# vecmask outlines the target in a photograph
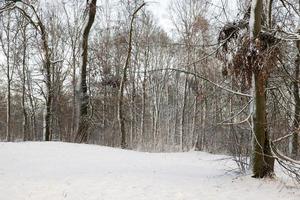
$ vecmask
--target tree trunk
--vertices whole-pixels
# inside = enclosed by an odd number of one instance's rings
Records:
[[[46,73],[46,79],[45,77],[46,83],[46,110],[44,118],[44,135],[45,141],[50,141],[52,136],[52,133],[51,128],[52,128],[51,124],[52,112],[51,114],[52,108],[53,92],[52,88],[51,71],[51,67],[50,54],[48,45],[48,41],[47,34],[45,30],[45,28],[42,24],[40,25],[42,32],[42,36],[44,51],[44,58],[45,56],[44,66]]]
[[[10,12],[8,13],[9,19],[8,17],[7,32],[7,54],[6,52],[7,66],[7,102],[6,109],[7,107],[6,114],[6,141],[8,141],[8,142],[12,141],[11,126],[11,85],[10,62]]]
[[[33,96],[32,81],[31,74],[28,70],[27,72],[27,80],[28,96],[31,109],[30,117],[31,129],[31,135],[33,140],[37,140],[38,139],[37,135],[36,126],[36,111],[35,104]]]
[[[259,46],[255,46],[260,43],[254,40],[259,40],[259,36],[261,31],[262,14],[263,10],[263,4],[262,0],[253,0],[252,3],[250,20],[249,24],[250,30],[250,37],[251,41],[250,48],[252,67],[253,71],[254,91],[254,104],[253,118],[254,128],[253,151],[253,178],[261,178],[273,175],[274,171],[274,159],[271,152],[269,141],[269,137],[267,129],[266,100],[266,96],[265,92],[267,79],[268,75],[266,70],[263,66],[259,66],[260,64],[256,62],[257,56],[259,52]]]
[[[22,33],[24,48],[23,46],[23,50],[22,73],[22,103],[23,121],[23,130],[22,128],[23,136],[23,141],[32,140],[32,138],[30,135],[28,125],[28,115],[27,110],[25,105],[26,99],[26,54],[27,50],[26,45],[27,47],[26,32],[26,26],[25,26]]]
[[[7,113],[6,128],[6,140],[9,142],[13,140],[12,138],[11,129],[11,87],[10,70],[10,66],[8,63],[7,68],[7,111],[6,115]]]
[[[298,41],[297,40],[297,44],[298,52],[297,57],[295,63],[295,75],[293,83],[293,89],[294,87],[293,93],[295,104],[295,108],[294,119],[293,123],[294,131],[291,140],[291,156],[293,159],[297,159],[298,154],[299,138],[298,133],[299,135],[299,129],[300,111],[300,104],[299,87],[298,83],[299,79],[300,67],[300,42]]]
[[[196,95],[195,94],[194,101],[193,117],[192,122],[192,148],[194,148],[194,150],[197,142],[197,134],[198,130],[197,126],[198,122],[198,105],[199,107],[198,96]]]
[[[175,88],[176,92],[175,97],[173,97],[175,102],[174,104],[176,109],[174,109],[175,114],[173,115],[175,116],[174,123],[174,129],[173,140],[175,145],[181,144],[180,143],[180,137],[179,122],[180,110],[178,109],[179,107],[179,82],[180,74],[178,73],[176,73],[175,84]]]
[[[133,29],[133,25],[135,17],[138,12],[145,4],[144,2],[143,4],[136,9],[133,14],[131,20],[129,34],[129,40],[127,56],[125,64],[123,71],[123,73],[120,85],[118,100],[118,116],[119,128],[121,135],[121,148],[127,148],[126,134],[125,123],[125,119],[123,111],[124,98],[124,94],[125,84],[127,77],[127,73],[129,66],[131,57],[132,45]]]
[[[185,151],[184,150],[186,146],[186,140],[187,138],[185,129],[186,121],[186,116],[185,116],[187,100],[187,81],[188,77],[186,75],[185,80],[184,87],[183,98],[181,115],[181,121],[180,138],[180,145],[181,151]]]
[[[269,139],[267,128],[266,102],[266,93],[265,95],[266,81],[263,72],[259,72],[254,74],[255,78],[255,98],[254,129],[254,148],[253,171],[253,177],[258,178],[262,178],[268,176],[272,176],[274,169],[274,158],[273,158],[270,150]]]
[[[77,97],[76,88],[76,48],[74,42],[72,42],[72,77],[73,90],[72,99],[72,127],[71,133],[68,139],[70,143],[74,137],[75,139],[77,127],[77,123],[78,123],[76,119],[77,119],[76,110],[76,95]]]
[[[96,7],[97,0],[91,0],[91,1],[88,6],[88,19],[85,27],[83,32],[82,41],[82,54],[80,84],[79,110],[79,119],[77,133],[75,138],[75,142],[80,143],[85,143],[88,141],[89,125],[88,108],[89,100],[87,84],[87,75],[88,53],[88,44],[89,34],[91,29],[94,22],[95,17],[97,8]]]
[[[145,61],[143,77],[142,86],[142,108],[141,125],[141,131],[139,141],[141,145],[144,145],[145,130],[146,116],[146,79],[148,66],[149,58],[149,45],[146,50],[144,55],[145,57]]]
[[[136,107],[135,103],[136,89],[136,82],[135,84],[136,75],[135,77],[136,72],[136,68],[135,66],[133,70],[132,81],[132,86],[131,103],[131,113],[130,130],[130,145],[132,149],[134,148],[135,138],[136,128],[135,130],[136,124]]]

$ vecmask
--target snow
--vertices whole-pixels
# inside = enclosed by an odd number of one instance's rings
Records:
[[[276,200],[300,200],[300,190],[285,178],[278,178],[274,180],[260,180],[254,179],[247,175],[239,175],[234,173],[235,165],[228,156],[216,155],[200,152],[176,153],[144,153],[91,145],[84,145],[64,143],[51,143],[29,142],[25,143],[0,143],[0,200],[108,200],[203,200],[251,200],[255,199]]]

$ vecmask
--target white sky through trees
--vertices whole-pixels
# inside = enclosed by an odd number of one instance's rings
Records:
[[[217,21],[221,22],[225,22],[229,20],[231,20],[235,18],[237,13],[237,4],[239,0],[212,0],[209,5],[209,10],[212,14],[209,16],[213,18],[208,20],[211,21],[211,20],[215,21],[214,17],[218,16],[222,16],[217,19]],[[170,33],[172,31],[173,27],[172,23],[170,19],[170,15],[169,6],[171,2],[176,0],[145,0],[148,4],[148,9],[152,12],[155,19],[158,20],[159,25],[166,31]],[[224,11],[225,9],[226,13],[225,15]]]
[[[209,11],[212,14],[208,16],[212,19],[208,19],[208,21],[217,21],[222,23],[235,18],[237,13],[237,4],[239,0],[211,0],[208,5]],[[167,32],[169,33],[172,31],[173,27],[172,23],[170,19],[170,12],[169,7],[172,2],[177,0],[145,0],[146,3],[147,1],[147,9],[151,11],[152,12],[154,17],[157,21],[160,26]],[[64,2],[66,3],[69,1],[67,0],[62,1],[58,0],[42,0],[41,2],[45,3],[48,7],[54,4],[59,4]],[[105,1],[98,1],[97,5],[100,6]],[[115,0],[110,1],[114,7],[115,4],[113,3]],[[224,12],[225,10],[226,14]],[[186,0],[181,0],[184,1]]]

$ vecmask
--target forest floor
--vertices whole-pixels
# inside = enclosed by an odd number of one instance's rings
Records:
[[[282,174],[275,179],[269,179],[259,180],[251,178],[250,175],[241,175],[236,172],[236,165],[228,156],[216,155],[200,152],[176,153],[144,153],[91,145],[82,145],[78,144],[26,142],[27,143],[0,143],[0,200],[256,200],[260,199],[269,200],[300,200],[300,189],[295,184]]]

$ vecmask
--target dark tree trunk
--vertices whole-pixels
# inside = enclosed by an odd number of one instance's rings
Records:
[[[129,41],[128,48],[127,57],[124,68],[119,90],[118,103],[118,114],[119,128],[121,135],[121,148],[127,148],[126,134],[125,123],[125,119],[123,111],[124,97],[125,82],[127,78],[127,73],[129,66],[131,57],[132,45],[133,29],[133,25],[135,17],[138,12],[145,4],[144,2],[143,4],[136,9],[132,16],[129,33]]]
[[[77,133],[75,138],[75,142],[80,143],[87,143],[88,139],[89,129],[89,125],[88,108],[89,100],[87,84],[87,75],[88,53],[88,42],[89,34],[95,19],[97,7],[96,8],[97,0],[93,0],[89,3],[88,8],[88,20],[84,29],[82,39],[82,54],[80,84],[80,88],[79,95],[80,93],[79,106],[79,119]]]
[[[263,64],[258,61],[258,55],[260,48],[258,40],[261,32],[261,28],[263,7],[263,0],[253,0],[251,10],[251,19],[249,24],[250,30],[250,37],[251,41],[250,48],[250,60],[251,60],[254,85],[254,108],[253,119],[254,127],[253,150],[253,178],[263,178],[268,176],[272,176],[274,172],[274,159],[272,156],[269,139],[269,134],[267,130],[266,95],[266,86],[267,82],[268,74],[267,70]]]
[[[298,147],[299,135],[298,137],[299,132],[299,128],[300,112],[300,104],[299,87],[298,83],[299,79],[300,67],[300,43],[298,40],[297,44],[298,52],[297,57],[295,63],[295,75],[293,83],[293,88],[294,88],[293,92],[295,103],[295,111],[293,124],[294,130],[291,143],[292,143],[291,148],[292,146],[291,152],[291,156],[293,159],[297,159],[298,153]]]
[[[10,142],[11,140],[12,142],[13,138],[11,131],[11,77],[10,70],[11,72],[10,59],[10,30],[11,32],[10,25],[10,12],[8,13],[9,17],[9,20],[7,26],[7,51],[6,55],[7,63],[7,75],[6,73],[7,79],[7,96],[6,115],[6,141]]]
[[[52,136],[52,130],[51,121],[52,115],[51,110],[52,112],[53,91],[52,89],[51,70],[51,65],[49,48],[48,43],[48,36],[44,26],[42,23],[39,23],[41,30],[43,44],[44,54],[44,67],[46,74],[45,73],[46,87],[46,112],[44,118],[45,116],[44,122],[45,120],[44,129],[44,133],[45,141],[50,141]]]
[[[25,26],[22,33],[24,48],[23,46],[23,50],[22,73],[22,103],[23,121],[23,131],[22,129],[23,135],[23,141],[32,140],[31,134],[29,133],[28,120],[28,115],[27,110],[25,105],[26,97],[26,54],[27,50],[26,45],[27,47],[26,30],[26,26]]]
[[[266,96],[265,92],[266,84],[265,75],[263,71],[261,71],[254,74],[255,78],[255,98],[254,129],[254,148],[253,171],[253,177],[258,178],[262,178],[268,176],[272,176],[274,171],[274,159],[272,156],[269,141],[267,126],[266,102]]]

